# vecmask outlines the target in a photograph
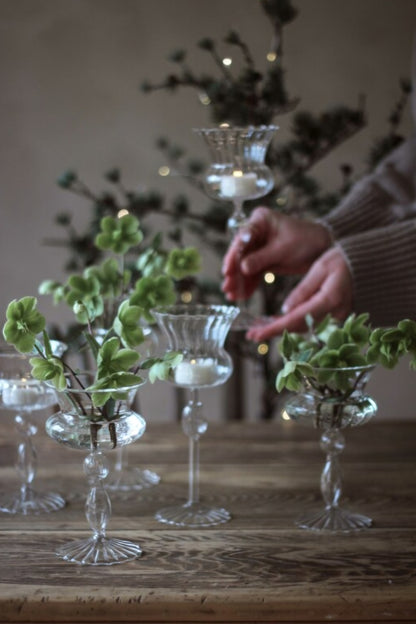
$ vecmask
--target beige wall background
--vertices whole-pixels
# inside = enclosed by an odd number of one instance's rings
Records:
[[[55,180],[67,168],[75,168],[93,188],[102,189],[102,173],[115,165],[120,166],[129,188],[157,188],[167,196],[182,188],[187,191],[185,180],[159,177],[157,171],[164,163],[154,145],[158,136],[166,135],[202,156],[203,148],[190,129],[208,123],[208,114],[191,90],[174,96],[161,92],[145,97],[138,88],[144,78],[157,82],[173,69],[166,57],[175,49],[184,47],[190,51],[189,62],[196,68],[210,68],[209,57],[194,46],[201,37],[212,36],[218,40],[234,27],[249,44],[256,59],[264,65],[272,30],[255,0],[0,0],[0,314],[3,319],[7,303],[13,298],[36,293],[37,284],[44,278],[63,278],[64,251],[42,245],[43,239],[61,234],[54,222],[55,213],[67,210],[75,214],[75,222],[81,225],[87,218],[87,204],[56,187]],[[410,76],[410,58],[416,18],[416,0],[294,0],[301,14],[285,31],[285,64],[291,93],[302,97],[301,107],[316,112],[339,103],[355,105],[360,93],[366,94],[369,123],[366,129],[319,165],[317,172],[329,186],[338,184],[338,164],[349,160],[359,169],[372,141],[387,129],[386,119],[398,94],[398,78]],[[415,378],[405,363],[393,372],[377,371],[369,388],[380,405],[380,418],[414,418]],[[151,417],[171,418],[173,408],[168,389],[146,388],[143,393],[143,413]],[[246,393],[255,418],[258,388],[251,374]],[[210,393],[213,419],[221,413],[222,390]],[[406,115],[404,132],[412,132],[411,114]],[[50,311],[58,321],[63,313],[56,309]],[[205,200],[197,195],[195,205]],[[278,120],[284,128],[288,120]]]

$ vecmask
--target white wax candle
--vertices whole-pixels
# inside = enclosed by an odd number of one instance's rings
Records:
[[[13,407],[21,407],[36,404],[39,398],[39,392],[34,388],[17,384],[10,385],[5,385],[2,390],[2,401],[5,406]]]
[[[236,171],[231,175],[225,175],[221,177],[220,186],[220,192],[223,197],[248,197],[256,193],[257,187],[257,175],[254,173],[248,173],[244,174],[240,171]]]
[[[216,381],[217,373],[217,367],[212,358],[201,358],[183,362],[182,362],[175,368],[174,373],[175,382],[179,385],[190,386],[197,386],[210,385]]]

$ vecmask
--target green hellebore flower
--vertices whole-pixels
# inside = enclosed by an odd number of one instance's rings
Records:
[[[150,313],[150,309],[161,305],[169,305],[175,303],[176,296],[172,279],[164,274],[155,278],[149,277],[142,277],[136,282],[135,289],[130,298],[130,304],[143,308],[145,318],[150,322],[155,321]]]
[[[104,297],[116,297],[120,295],[123,287],[130,277],[130,272],[126,271],[124,276],[120,274],[117,260],[114,258],[108,258],[102,264],[87,267],[84,272],[84,277],[93,277],[98,281],[100,288],[100,294]]]
[[[87,389],[92,393],[93,403],[95,407],[100,407],[107,403],[108,399],[120,400],[127,399],[129,394],[129,389],[142,384],[144,380],[139,376],[129,372],[120,371],[106,376],[99,379]]]
[[[121,344],[119,338],[113,337],[103,343],[98,352],[97,359],[97,379],[99,380],[119,372],[126,372],[137,362],[139,355],[136,351],[126,348],[121,348]]]
[[[158,379],[165,381],[169,379],[172,371],[183,359],[183,354],[175,351],[171,351],[164,354],[163,357],[153,357],[146,360],[141,364],[142,368],[149,370],[149,380],[152,384]]]
[[[52,382],[56,389],[60,391],[66,388],[66,379],[64,373],[64,367],[62,361],[55,357],[53,356],[47,358],[35,357],[30,359],[30,363],[32,367],[32,376],[41,381],[48,381]]]
[[[6,341],[14,346],[20,352],[27,353],[32,351],[35,343],[37,334],[41,332],[45,328],[46,322],[44,317],[36,308],[37,302],[37,298],[27,296],[18,300],[14,300],[7,306],[6,315],[7,320],[3,328],[3,335]]]
[[[182,279],[187,276],[198,273],[201,269],[201,258],[198,250],[194,247],[190,247],[183,249],[175,249],[171,250],[168,256],[166,267],[166,273],[176,279]]]
[[[302,385],[305,376],[311,375],[313,368],[308,364],[297,361],[288,361],[280,371],[277,376],[275,384],[277,392],[281,392],[285,388],[291,391],[296,391],[300,389]]]
[[[143,235],[139,227],[139,222],[137,218],[132,215],[125,215],[120,218],[115,218],[108,216],[103,218],[100,223],[101,231],[95,238],[95,243],[98,248],[104,250],[110,250],[117,254],[124,254],[132,247],[139,244],[143,240]]]
[[[103,313],[104,306],[102,298],[100,294],[100,285],[98,280],[93,276],[85,277],[77,275],[72,275],[67,282],[67,287],[68,291],[65,298],[66,302],[72,307],[78,322],[85,324],[92,321]]]
[[[143,311],[140,307],[131,305],[127,299],[120,306],[117,315],[113,323],[113,328],[115,332],[119,337],[123,345],[131,348],[140,345],[144,340],[144,336],[143,329],[140,324],[140,321],[143,315]]]

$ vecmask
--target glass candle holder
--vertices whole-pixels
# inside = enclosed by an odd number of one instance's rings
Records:
[[[224,508],[208,506],[201,502],[199,492],[199,444],[201,436],[206,432],[208,425],[199,396],[199,390],[224,384],[231,375],[233,368],[232,359],[224,348],[225,339],[232,323],[238,313],[238,309],[232,306],[187,304],[162,307],[152,311],[168,342],[169,350],[182,352],[183,359],[173,371],[170,381],[173,385],[190,390],[190,398],[182,413],[182,428],[189,441],[188,499],[185,503],[162,509],[156,515],[157,520],[171,525],[193,527],[206,527],[229,521],[230,513]]]
[[[313,426],[321,432],[320,445],[326,456],[326,460],[321,476],[320,484],[324,505],[323,509],[307,514],[296,522],[299,527],[316,531],[350,531],[371,527],[372,519],[360,513],[351,512],[340,505],[342,490],[342,475],[340,465],[340,456],[345,448],[345,438],[341,430],[354,426],[362,425],[370,420],[377,412],[377,406],[373,399],[365,394],[365,386],[374,367],[369,366],[328,369],[317,369],[314,378],[305,378],[303,390],[289,399],[285,406],[285,412],[293,421]]]
[[[265,163],[266,153],[274,134],[279,127],[272,125],[261,126],[205,128],[195,129],[196,133],[202,137],[208,149],[210,160],[210,165],[204,175],[204,188],[209,196],[220,201],[228,201],[232,203],[233,209],[227,223],[228,232],[232,239],[239,233],[241,242],[240,256],[243,257],[246,245],[250,242],[250,232],[246,229],[247,219],[244,209],[244,201],[257,199],[266,195],[271,191],[274,185],[273,173]],[[240,312],[233,325],[232,329],[243,330],[248,328],[256,318],[245,307],[246,296],[243,281],[239,290],[241,291]]]
[[[109,565],[121,563],[135,559],[142,554],[140,546],[130,541],[107,536],[106,531],[111,514],[111,504],[108,492],[104,482],[110,471],[110,467],[105,452],[130,444],[142,436],[145,430],[145,420],[129,407],[140,384],[132,387],[107,389],[93,392],[94,394],[111,393],[109,401],[101,407],[95,407],[92,394],[87,387],[92,381],[88,375],[77,375],[68,379],[68,389],[58,393],[60,411],[49,418],[46,423],[46,431],[51,438],[70,448],[88,452],[82,465],[90,488],[85,505],[86,519],[92,531],[91,537],[70,542],[60,547],[56,554],[62,559],[84,565]]]
[[[38,426],[34,421],[34,415],[52,406],[57,403],[57,397],[54,389],[35,379],[31,375],[30,355],[18,353],[13,348],[3,347],[0,352],[0,409],[14,412],[15,431],[18,439],[17,450],[17,455],[15,467],[20,483],[19,491],[9,494],[3,494],[0,498],[0,512],[6,513],[28,515],[47,513],[60,510],[67,503],[59,493],[52,491],[39,491],[35,485],[38,461],[38,453],[35,443],[35,437],[38,432]],[[51,341],[52,351],[57,355],[62,355],[66,349],[66,345],[58,341]]]

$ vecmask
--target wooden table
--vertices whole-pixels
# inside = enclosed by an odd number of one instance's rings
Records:
[[[212,529],[186,530],[159,524],[153,517],[157,509],[186,496],[187,442],[178,425],[149,425],[144,438],[130,448],[129,459],[143,467],[151,467],[162,475],[161,485],[139,494],[112,494],[113,514],[108,533],[140,542],[145,554],[134,562],[106,567],[81,566],[56,559],[54,549],[65,541],[89,534],[83,508],[86,488],[81,468],[83,453],[63,448],[42,435],[38,435],[39,461],[38,486],[47,487],[48,479],[69,498],[65,510],[33,518],[0,515],[0,622],[277,622],[416,622],[416,414],[414,423],[373,423],[347,432],[347,447],[343,456],[345,502],[374,518],[374,528],[350,534],[319,534],[295,528],[294,521],[303,510],[320,503],[319,478],[323,462],[316,431],[289,422],[211,425],[201,443],[201,492],[204,498],[227,507],[234,514],[231,522]],[[0,430],[0,485],[3,491],[15,482],[13,469],[14,439],[12,424],[3,420]]]

